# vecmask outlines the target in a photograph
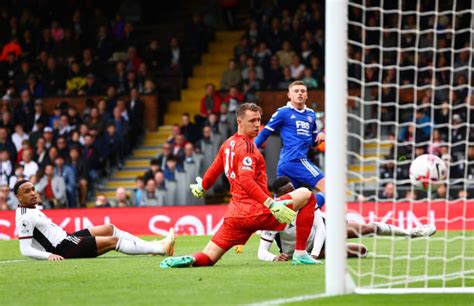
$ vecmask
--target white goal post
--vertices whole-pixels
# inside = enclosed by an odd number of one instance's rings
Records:
[[[325,162],[326,186],[326,295],[350,294],[474,293],[474,173],[474,137],[474,0],[326,0],[325,15],[325,91],[326,145]],[[383,221],[409,229],[415,224],[436,223],[439,231],[435,236],[418,240],[393,237],[377,237],[360,240],[369,243],[369,259],[346,259],[346,211],[349,202],[361,211],[368,207],[372,209],[364,221]],[[440,156],[448,165],[448,178],[444,197],[431,190],[420,192],[410,185],[407,175],[409,164],[422,151]],[[396,190],[393,196],[385,199],[389,183]],[[351,27],[362,33],[355,39],[349,35]],[[348,100],[352,100],[356,106],[348,107]],[[350,17],[356,11],[357,18]],[[458,254],[452,254],[452,250],[458,250]],[[393,173],[384,173],[390,168]]]

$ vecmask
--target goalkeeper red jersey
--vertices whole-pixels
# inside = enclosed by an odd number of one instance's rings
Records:
[[[245,217],[269,213],[269,210],[262,204],[269,196],[267,186],[266,168],[264,158],[250,138],[244,135],[239,135],[236,133],[225,141],[220,148],[215,160],[206,172],[203,178],[202,186],[206,190],[210,188],[218,177],[224,172],[230,183],[231,201],[225,217]]]

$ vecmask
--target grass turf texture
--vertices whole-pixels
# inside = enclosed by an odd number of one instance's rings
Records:
[[[158,268],[162,257],[142,256],[127,256],[113,252],[96,259],[83,259],[54,262],[26,260],[19,254],[18,241],[0,241],[0,305],[148,305],[152,304],[171,305],[212,304],[218,305],[255,303],[268,300],[323,293],[324,289],[324,265],[310,266],[292,266],[290,262],[280,263],[259,262],[255,256],[259,238],[255,235],[245,247],[243,254],[235,254],[232,249],[216,266],[207,268],[169,269],[165,270]],[[472,295],[462,294],[418,295],[373,295],[369,296],[353,295],[300,302],[291,305],[393,305],[474,305]],[[425,240],[409,241],[402,239],[394,240],[366,238],[362,240],[376,256],[361,260],[362,272],[371,271],[373,266],[380,273],[389,272],[389,259],[380,258],[391,253],[392,247],[397,256],[403,255],[409,245],[415,256],[424,251],[428,242],[430,247],[430,254],[441,255],[445,253],[444,242],[435,240],[431,242]],[[202,249],[209,239],[208,237],[178,237],[176,255],[188,254]],[[447,253],[449,259],[461,254],[462,240],[454,240],[448,244]],[[464,243],[464,256],[474,257],[473,232],[468,232],[469,240]],[[424,261],[412,261],[410,269],[412,275],[422,274],[425,270]],[[394,276],[405,274],[407,260],[398,260],[393,272]],[[432,260],[429,265],[430,276],[442,271],[441,260]],[[462,261],[454,259],[448,263],[449,270],[459,271]],[[466,261],[464,270],[474,270],[474,261]],[[474,286],[473,273],[464,285]],[[350,265],[356,269],[360,263],[356,260],[350,260]],[[448,283],[450,286],[458,285],[459,279]],[[450,238],[457,237],[461,233],[449,233]],[[442,238],[445,233],[441,232],[434,237]]]

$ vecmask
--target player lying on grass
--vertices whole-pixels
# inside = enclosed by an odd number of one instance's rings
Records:
[[[258,134],[261,119],[262,109],[254,103],[242,103],[236,111],[238,129],[237,133],[227,139],[222,145],[213,163],[206,172],[202,180],[197,179],[197,183],[190,186],[194,196],[201,197],[214,183],[219,176],[224,172],[230,183],[230,192],[232,197],[225,215],[223,224],[214,235],[203,251],[190,256],[170,257],[161,262],[160,267],[164,268],[194,266],[210,266],[214,264],[233,246],[245,244],[252,234],[258,230],[281,230],[293,220],[298,210],[298,215],[296,219],[296,244],[292,264],[314,264],[318,263],[307,252],[306,243],[312,228],[314,216],[315,201],[309,201],[313,193],[306,188],[299,188],[276,199],[269,197],[267,186],[266,168],[264,158],[253,142],[253,138]]]
[[[169,256],[173,254],[175,242],[174,232],[171,228],[167,237],[159,241],[148,242],[119,229],[113,225],[103,225],[81,230],[71,234],[66,233],[63,229],[51,221],[43,212],[36,208],[38,201],[38,196],[32,183],[27,180],[20,180],[14,186],[14,194],[18,197],[19,205],[16,211],[16,225],[20,242],[20,250],[23,255],[31,258],[54,261],[63,260],[67,258],[85,258],[96,257],[113,250],[130,255],[148,254]]]
[[[295,232],[293,224],[289,224],[283,231],[262,231],[258,253],[258,259],[265,261],[286,261],[293,254],[295,247]],[[347,222],[347,234],[348,238],[358,238],[362,236],[380,235],[381,236],[396,236],[416,238],[432,236],[436,232],[436,228],[432,225],[425,225],[409,230],[405,230],[393,225],[377,222],[367,224],[361,224],[353,222]],[[308,243],[308,250],[313,258],[320,259],[325,258],[324,248],[326,237],[326,231],[325,220],[319,208],[323,206],[325,200],[321,193],[317,195],[317,206],[314,219],[313,228],[310,235]],[[273,182],[272,187],[277,196],[290,192],[295,189],[289,177],[279,177]],[[368,253],[368,249],[365,245],[356,243],[347,243],[347,257],[366,257]],[[276,242],[280,251],[280,255],[275,255],[269,252],[269,251],[274,240]]]

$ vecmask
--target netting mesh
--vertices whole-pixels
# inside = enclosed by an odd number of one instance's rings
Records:
[[[348,262],[358,287],[474,287],[474,104],[473,85],[474,1],[444,0],[358,0],[349,2],[348,39],[348,73],[350,104],[348,118],[349,170],[349,188],[353,203],[364,218],[363,222],[382,221],[408,229],[427,223],[435,224],[439,232],[430,238],[412,239],[385,237],[364,238],[360,241],[369,247],[371,260],[357,260]],[[409,165],[416,156],[429,153],[442,157],[448,167],[448,178],[445,184],[436,190],[421,191],[414,188],[409,181]]]

